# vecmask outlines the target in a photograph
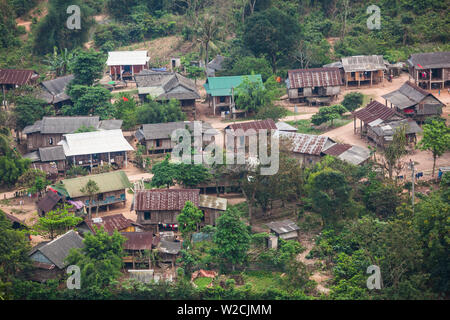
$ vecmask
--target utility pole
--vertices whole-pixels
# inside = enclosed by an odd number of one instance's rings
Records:
[[[415,175],[414,160],[413,162],[410,158],[410,168],[412,171],[412,207],[413,214],[414,216],[414,212],[415,194],[414,186],[415,188]]]

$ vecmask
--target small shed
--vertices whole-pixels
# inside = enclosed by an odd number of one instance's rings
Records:
[[[176,241],[168,241],[164,239],[161,239],[158,246],[159,256],[161,261],[167,263],[167,262],[171,263],[172,267],[175,266],[176,259],[182,247],[182,242]]]
[[[133,263],[133,270],[136,266],[136,263],[149,265],[147,266],[151,269],[152,264],[150,256],[145,257],[144,251],[151,251],[153,247],[155,247],[153,239],[154,239],[153,232],[121,232],[121,235],[127,239],[123,245],[123,248],[125,252],[125,256],[123,258],[124,263]]]
[[[145,69],[148,69],[148,63],[150,59],[148,56],[148,51],[116,51],[108,52],[108,58],[106,63],[109,68],[110,75],[113,80],[121,79],[133,79],[133,76],[138,73]]]
[[[43,81],[40,85],[40,91],[37,97],[45,101],[49,104],[51,104],[59,108],[64,105],[71,104],[71,97],[67,95],[66,90],[67,85],[75,78],[72,74],[67,76],[61,77],[51,80]]]
[[[357,83],[358,87],[362,84],[370,84],[370,85],[384,82],[384,73],[386,69],[387,69],[382,55],[371,55],[369,56],[357,56],[345,57],[341,59],[344,73],[344,79],[346,86]]]
[[[227,199],[214,196],[199,194],[199,207],[204,214],[204,219],[203,223],[206,225],[212,225],[212,226],[216,225],[216,220],[222,213],[226,211],[227,207]]]
[[[292,240],[290,239],[298,240],[299,233],[299,229],[300,229],[296,223],[291,220],[287,219],[286,220],[270,222],[267,225],[272,233],[273,233],[278,237],[284,240]]]
[[[103,228],[105,232],[111,235],[116,231],[121,232],[131,232],[140,231],[138,224],[131,220],[124,217],[123,214],[115,214],[113,215],[105,216],[97,218],[90,219],[86,219],[80,223],[77,227],[78,231],[83,235],[86,233],[95,233],[97,229]]]

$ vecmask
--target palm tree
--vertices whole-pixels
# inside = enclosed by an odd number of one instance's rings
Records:
[[[214,16],[210,16],[209,14],[205,14],[205,15],[198,19],[197,39],[201,44],[201,56],[204,52],[205,60],[205,67],[209,62],[209,54],[210,48],[217,51],[217,47],[214,41],[217,40],[218,34],[219,36],[220,27]]]
[[[80,191],[81,192],[89,197],[89,209],[88,218],[90,219],[92,218],[91,211],[92,207],[92,203],[94,199],[94,196],[100,191],[98,186],[96,182],[90,179],[89,180],[84,187],[81,188]],[[97,215],[98,213],[98,205],[97,207]]]

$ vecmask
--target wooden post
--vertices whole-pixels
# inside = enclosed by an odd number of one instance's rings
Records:
[[[123,152],[125,153],[125,168],[127,168],[127,151]]]
[[[372,82],[373,78],[373,71],[371,71],[370,83],[370,87],[372,87],[372,83],[374,82]]]
[[[431,68],[430,70],[430,84],[429,87],[431,91]]]
[[[90,167],[92,172],[93,164],[92,163],[93,159],[92,158],[92,154],[90,154]]]
[[[354,134],[356,134],[356,118],[354,115]]]
[[[111,163],[111,161],[110,152],[108,152],[108,161],[110,165]]]
[[[213,114],[215,117],[216,103],[216,97],[212,96],[213,100]]]

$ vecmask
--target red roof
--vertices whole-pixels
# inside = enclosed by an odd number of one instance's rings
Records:
[[[273,130],[277,130],[276,124],[275,123],[273,119],[267,119],[265,120],[255,121],[251,122],[237,123],[232,124],[226,127],[226,129],[231,129],[233,130],[242,129],[244,132],[250,129],[258,130],[259,129]]]
[[[395,113],[395,111],[376,101],[372,101],[364,108],[354,112],[353,115],[364,122],[369,123],[373,121],[378,119],[387,120],[391,118]]]
[[[337,86],[342,85],[342,79],[339,68],[314,68],[312,69],[303,69],[289,70],[288,75],[290,88],[320,87]]]
[[[195,206],[199,207],[199,189],[155,189],[153,190],[144,190],[136,192],[135,201],[135,211],[141,211],[182,210],[187,201],[191,201]]]
[[[93,219],[90,220],[86,219],[85,221],[91,231],[93,232],[95,231],[94,227],[97,227],[99,229],[103,226],[104,230],[109,234],[113,234],[115,230],[119,231],[127,228],[132,226],[133,222],[132,220],[126,218],[121,214],[114,214],[116,215],[105,216],[101,218],[101,222],[93,222],[97,220]]]
[[[123,246],[123,249],[128,250],[152,250],[153,234],[152,232],[122,232],[121,235],[122,235],[127,239]]]
[[[28,84],[29,81],[33,78],[38,77],[37,73],[32,70],[28,70],[6,69],[0,69],[0,84],[6,84],[21,85]]]
[[[333,156],[338,156],[352,147],[352,146],[348,144],[344,144],[336,143],[327,149],[322,152],[325,153],[325,154]]]

